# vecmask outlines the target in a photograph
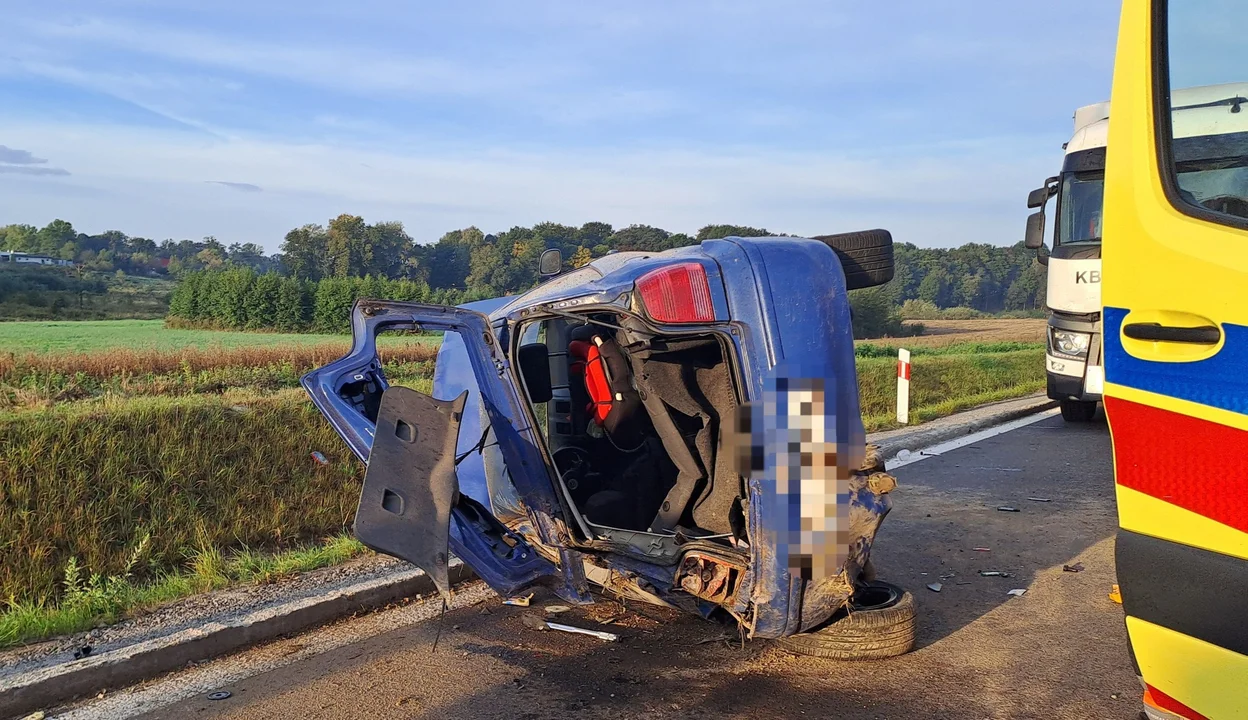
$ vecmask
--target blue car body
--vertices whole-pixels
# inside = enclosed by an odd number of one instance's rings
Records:
[[[302,383],[325,416],[366,464],[379,428],[378,399],[392,392],[382,372],[374,340],[385,329],[445,330],[435,372],[433,398],[460,398],[463,405],[439,409],[458,438],[452,482],[457,493],[445,502],[437,489],[429,496],[421,478],[396,479],[403,466],[369,467],[356,530],[368,544],[401,557],[399,536],[422,523],[446,524],[446,546],[499,594],[509,595],[540,582],[571,602],[591,602],[590,586],[708,614],[718,608],[733,614],[754,637],[775,638],[810,630],[845,606],[867,562],[875,534],[890,506],[889,490],[867,482],[850,313],[844,271],[836,253],[823,242],[800,238],[729,238],[659,253],[615,253],[549,281],[523,295],[453,307],[361,300],[353,312],[353,349],[349,356],[305,376]],[[745,538],[716,551],[698,553],[699,562],[730,562],[736,570],[730,595],[711,600],[697,594],[701,582],[682,579],[681,539],[662,538],[667,556],[655,559],[585,535],[539,433],[514,361],[519,329],[532,319],[605,310],[646,318],[637,294],[637,280],[660,267],[696,262],[706,271],[715,321],[671,330],[715,335],[728,350],[738,393],[749,417],[750,469],[744,469]],[[840,470],[835,492],[813,499],[798,479],[792,444],[799,431],[787,419],[785,393],[813,382],[821,388],[823,407],[816,429]],[[825,508],[832,529],[824,552],[835,559],[832,572],[805,574],[792,561],[811,507]],[[383,515],[399,529],[370,543],[365,508],[370,484],[407,496],[406,517]],[[445,586],[437,551],[422,566]],[[446,454],[417,449],[428,461],[447,463]]]

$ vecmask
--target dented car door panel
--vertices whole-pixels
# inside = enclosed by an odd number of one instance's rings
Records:
[[[457,333],[467,348],[466,354],[480,389],[478,398],[497,437],[497,443],[509,467],[545,467],[532,442],[521,437],[521,431],[531,432],[526,423],[514,423],[521,418],[514,393],[505,379],[506,364],[485,316],[472,310],[424,304],[380,301],[360,301],[352,312],[353,343],[350,355],[304,376],[301,382],[318,408],[361,460],[369,462],[382,398],[389,388],[376,349],[376,337],[385,330],[430,330]],[[561,568],[541,557],[525,539],[505,529],[482,504],[462,495],[445,522],[450,549],[497,591],[512,592],[545,577],[557,577],[556,590],[569,599],[583,599],[583,581],[578,564],[562,563]],[[559,534],[560,514],[548,481],[542,486],[536,474],[526,473],[514,480],[519,495],[523,498],[538,535],[535,541],[548,543]],[[444,523],[440,518],[407,516],[403,522],[414,530],[418,523]],[[441,453],[455,444],[443,445],[441,437],[433,439]]]

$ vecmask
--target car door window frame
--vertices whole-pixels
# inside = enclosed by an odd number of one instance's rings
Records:
[[[1185,200],[1180,192],[1174,155],[1174,146],[1170,75],[1169,24],[1170,0],[1152,0],[1152,80],[1154,123],[1154,134],[1159,175],[1165,196],[1172,208],[1189,217],[1223,226],[1248,230],[1248,218],[1214,211]]]

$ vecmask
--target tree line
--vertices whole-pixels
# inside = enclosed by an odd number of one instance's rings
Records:
[[[160,242],[111,230],[95,235],[78,232],[70,222],[57,218],[43,228],[22,224],[0,225],[0,250],[13,251],[46,256],[74,262],[86,270],[105,273],[122,272],[126,274],[152,277],[169,276],[176,278],[185,272],[206,269],[222,269],[233,266],[250,267],[261,272],[281,269],[280,257],[265,256],[263,248],[254,243],[233,243],[228,246],[210,236],[200,241],[166,239]]]
[[[314,313],[322,280],[349,280],[374,289],[377,282],[410,283],[421,289],[416,299],[461,302],[522,292],[538,282],[537,263],[541,252],[551,247],[561,250],[566,269],[574,269],[614,251],[660,251],[731,235],[750,236],[784,235],[764,228],[733,225],[707,225],[692,236],[644,224],[617,229],[605,222],[591,222],[576,226],[547,222],[489,234],[476,227],[450,231],[433,243],[417,243],[398,222],[367,223],[361,216],[343,214],[323,224],[310,224],[288,231],[275,254],[267,255],[254,243],[225,244],[211,237],[198,242],[166,240],[160,243],[111,231],[96,235],[77,234],[69,223],[59,219],[40,229],[22,225],[0,226],[0,248],[71,258],[90,268],[172,276],[188,286],[214,273],[237,279],[239,270],[249,270],[252,283],[267,287],[284,284],[291,299],[296,285],[307,301],[308,314],[288,313],[284,328],[323,328],[338,324]],[[896,276],[893,282],[868,296],[871,304],[899,307],[909,300],[941,308],[962,307],[985,313],[1037,310],[1044,304],[1045,270],[1021,243],[1006,247],[972,243],[956,248],[922,248],[902,241],[895,246]],[[170,312],[177,317],[216,322],[229,327],[256,326],[260,318],[238,322],[215,317],[191,306],[177,305]]]
[[[345,333],[350,330],[350,309],[358,298],[367,298],[425,302],[454,305],[463,302],[463,293],[457,290],[431,289],[423,281],[402,279],[396,280],[375,276],[307,280],[274,272],[258,273],[250,267],[186,272],[170,297],[169,317],[172,323],[242,330],[275,330],[285,332]]]

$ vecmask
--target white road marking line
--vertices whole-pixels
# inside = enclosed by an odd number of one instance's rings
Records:
[[[963,437],[911,452],[904,458],[896,457],[886,462],[886,469],[890,471],[912,464],[931,457],[936,457],[971,444],[1030,425],[1052,417],[1058,414],[1061,410],[1055,408],[976,432]]]

